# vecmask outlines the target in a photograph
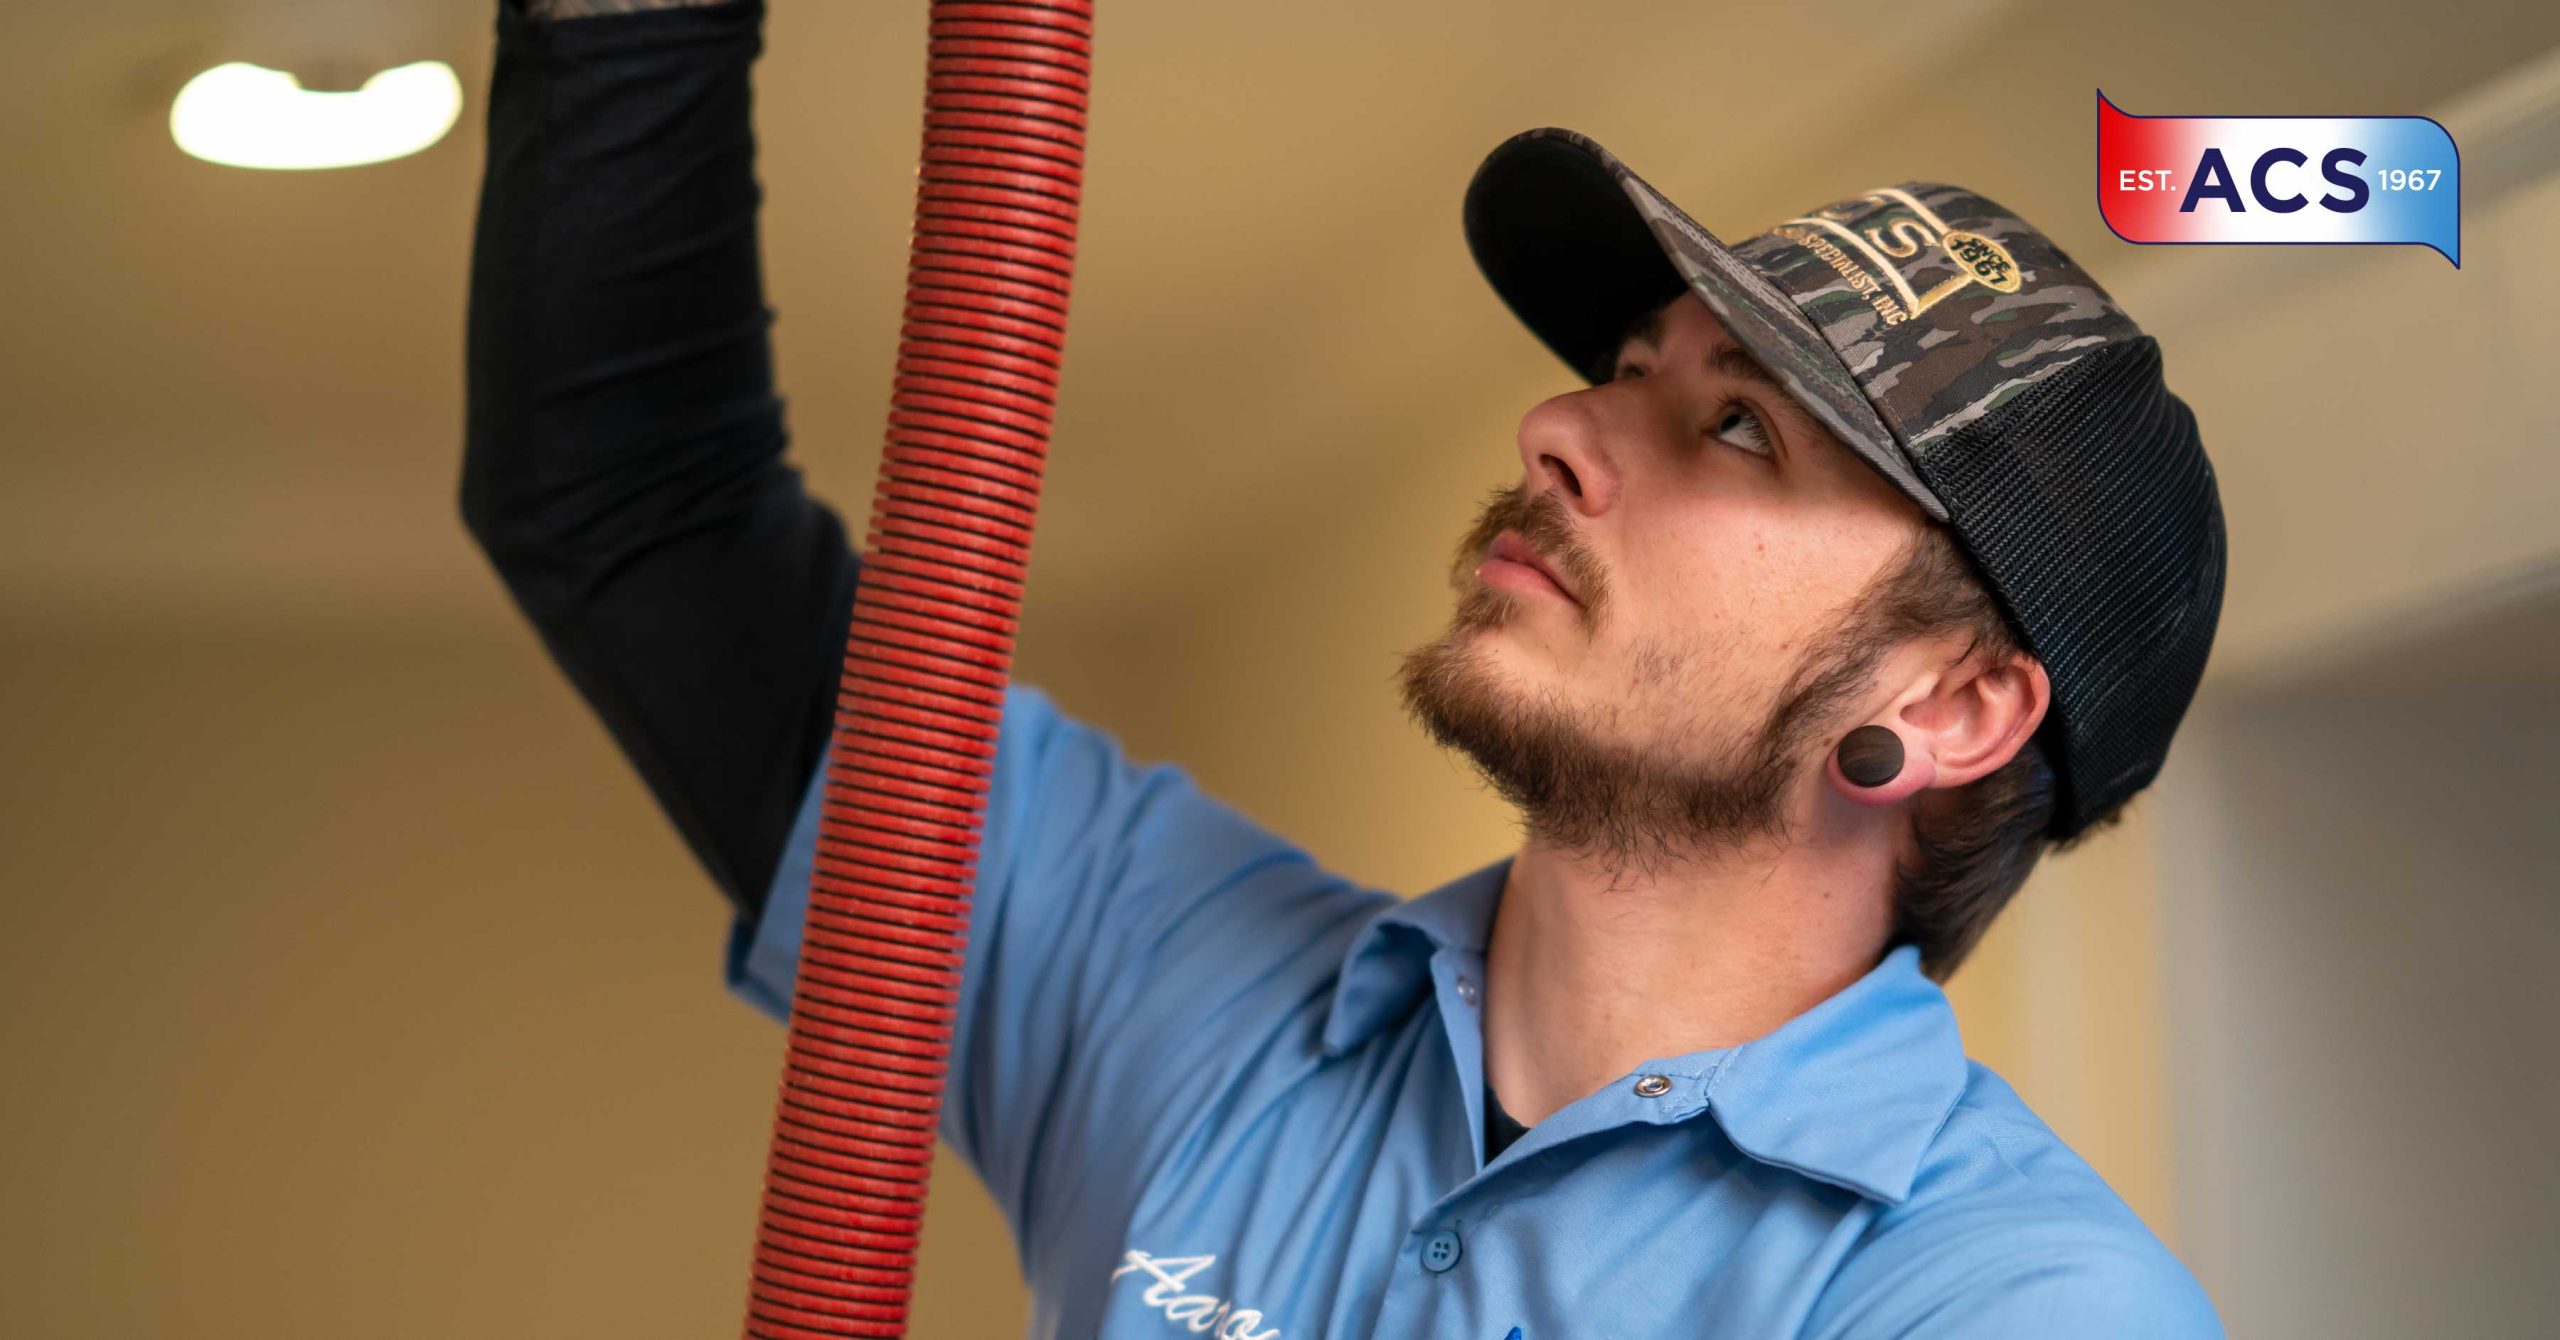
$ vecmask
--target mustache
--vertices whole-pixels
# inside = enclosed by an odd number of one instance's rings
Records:
[[[1487,548],[1504,530],[1515,530],[1543,556],[1563,571],[1574,583],[1588,611],[1596,613],[1605,598],[1606,582],[1602,567],[1582,544],[1565,502],[1556,490],[1548,488],[1531,497],[1522,485],[1516,484],[1497,487],[1480,506],[1479,516],[1460,543],[1452,561],[1452,581],[1463,589]]]

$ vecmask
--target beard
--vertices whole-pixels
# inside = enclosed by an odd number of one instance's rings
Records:
[[[1524,610],[1522,598],[1473,579],[1473,568],[1494,536],[1513,528],[1576,580],[1585,624],[1594,628],[1607,602],[1604,575],[1578,541],[1555,490],[1526,501],[1514,486],[1496,491],[1458,550],[1451,577],[1461,593],[1446,634],[1402,656],[1396,676],[1406,710],[1437,743],[1466,755],[1491,786],[1519,811],[1526,841],[1600,864],[1603,869],[1652,875],[1681,862],[1710,860],[1761,839],[1785,839],[1787,794],[1816,756],[1810,744],[1833,727],[1868,685],[1888,643],[1891,619],[1870,590],[1826,634],[1811,641],[1776,693],[1739,732],[1710,723],[1664,722],[1653,747],[1612,741],[1599,729],[1632,715],[1615,704],[1595,713],[1576,709],[1555,693],[1512,688],[1478,633],[1508,623]],[[1633,654],[1642,680],[1674,681],[1687,656],[1654,644]],[[1704,762],[1678,757],[1674,748],[1684,737],[1718,733],[1739,738]]]

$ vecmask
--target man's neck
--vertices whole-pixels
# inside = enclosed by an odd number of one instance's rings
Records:
[[[1851,984],[1874,966],[1889,934],[1889,853],[1881,843],[1791,844],[1731,853],[1713,863],[1676,865],[1654,876],[1612,870],[1531,842],[1510,865],[1488,945],[1485,1021],[1487,1077],[1514,1118],[1531,1125],[1651,1058],[1738,1044],[1760,1037]]]

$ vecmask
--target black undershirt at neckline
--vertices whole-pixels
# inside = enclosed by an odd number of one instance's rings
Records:
[[[1504,1109],[1494,1092],[1488,1074],[1484,1086],[1485,1110],[1484,1129],[1485,1161],[1489,1164],[1505,1149],[1526,1133],[1528,1128],[1517,1121]]]

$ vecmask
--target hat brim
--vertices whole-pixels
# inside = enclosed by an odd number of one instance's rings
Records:
[[[1589,383],[1609,381],[1620,342],[1635,321],[1685,290],[1696,293],[1734,339],[1764,365],[1801,407],[1938,521],[1947,521],[1948,510],[1921,479],[1890,430],[1831,345],[1798,307],[1751,266],[1597,143],[1568,129],[1549,127],[1522,132],[1496,147],[1478,168],[1465,193],[1463,221],[1470,252],[1494,289],[1526,327]]]

